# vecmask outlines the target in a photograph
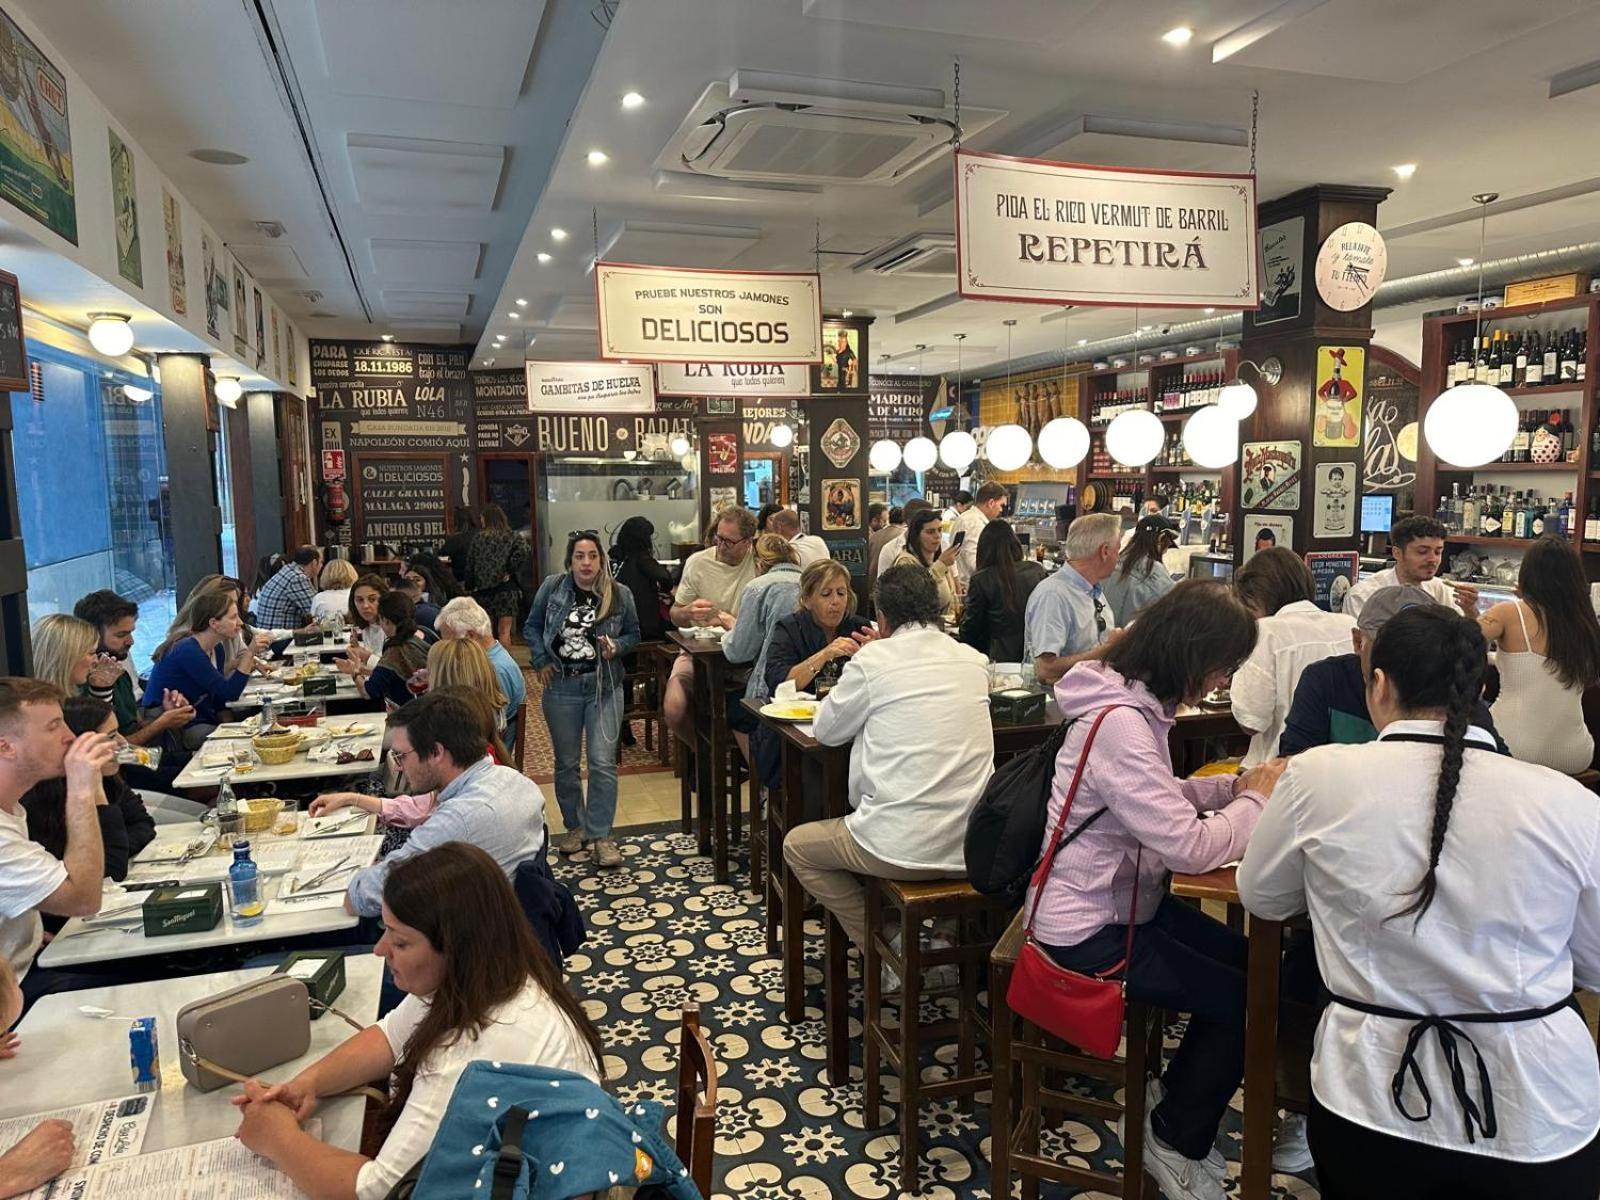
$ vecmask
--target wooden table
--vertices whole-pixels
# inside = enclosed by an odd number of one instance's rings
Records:
[[[240,1121],[230,1100],[239,1091],[233,1084],[204,1094],[184,1084],[179,1073],[176,1014],[183,1005],[271,973],[268,967],[53,994],[40,999],[17,1028],[22,1040],[16,1059],[5,1064],[5,1087],[0,1092],[0,1117],[12,1117],[125,1096],[132,1091],[127,1022],[90,1018],[78,1012],[79,1005],[92,1004],[119,1014],[156,1017],[163,1086],[156,1094],[143,1150],[156,1151],[234,1135]],[[376,1020],[383,963],[373,955],[346,957],[346,988],[334,1004],[359,1022]],[[359,1146],[365,1102],[359,1096],[324,1099],[318,1107],[325,1142],[355,1151]],[[340,1018],[326,1014],[311,1024],[311,1043],[307,1055],[263,1073],[271,1082],[284,1081],[355,1034]]]
[[[1180,704],[1176,714],[1176,724],[1169,737],[1169,749],[1174,772],[1180,778],[1186,778],[1205,764],[1204,744],[1211,739],[1244,736],[1230,708],[1204,708]]]
[[[225,736],[227,731],[222,729],[208,737],[172,783],[175,789],[182,790],[217,788],[225,777],[234,785],[274,783],[310,779],[334,778],[376,772],[380,768],[385,728],[383,718],[375,713],[370,719],[358,722],[371,728],[370,733],[349,739],[345,744],[354,754],[368,748],[372,753],[371,759],[340,764],[334,761],[312,761],[301,751],[288,763],[277,765],[257,763],[247,772],[202,765],[202,755],[226,751],[241,740],[247,745],[250,739]],[[333,723],[341,726],[350,723],[347,718]]]
[[[1266,1200],[1270,1195],[1274,1125],[1277,1105],[1276,1076],[1279,1033],[1279,986],[1284,924],[1251,915],[1248,922],[1247,1000],[1240,1192],[1241,1200]],[[1223,867],[1201,875],[1173,875],[1171,882],[1172,895],[1239,905],[1235,867]]]
[[[675,629],[666,632],[667,640],[689,655],[693,664],[694,744],[699,852],[713,857],[715,881],[726,884],[730,873],[729,815],[730,791],[724,769],[732,737],[726,719],[728,671],[731,665],[722,652],[721,639],[688,636]]]

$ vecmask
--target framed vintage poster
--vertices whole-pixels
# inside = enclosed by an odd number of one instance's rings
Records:
[[[1315,411],[1313,447],[1355,447],[1360,445],[1366,354],[1364,347],[1338,347],[1320,346],[1317,352]]]
[[[261,290],[253,286],[255,339],[254,345],[256,351],[255,366],[257,370],[263,370],[267,355],[267,346],[265,330],[265,305]]]
[[[143,288],[142,255],[139,228],[134,158],[131,150],[114,129],[108,128],[114,231],[119,275],[136,286]]]
[[[1253,324],[1257,327],[1297,318],[1300,314],[1303,283],[1301,272],[1304,255],[1304,216],[1297,216],[1260,229],[1260,249],[1262,288],[1261,306],[1254,315]]]
[[[78,241],[75,201],[75,179],[65,77],[4,11],[0,9],[0,77],[4,80],[0,101],[5,113],[0,122],[0,197],[75,246]]]
[[[0,392],[28,390],[29,381],[21,312],[20,290],[16,275],[0,270]]]
[[[867,383],[862,356],[862,330],[857,326],[838,323],[823,323],[823,361],[817,372],[817,391],[866,392]]]
[[[1248,562],[1256,553],[1277,547],[1293,550],[1293,518],[1289,516],[1266,515],[1254,513],[1246,513],[1243,518],[1243,561]]]
[[[175,315],[187,316],[186,274],[183,241],[181,202],[163,185],[162,194],[169,301]]]
[[[718,432],[706,434],[707,450],[707,470],[710,475],[729,475],[736,474],[738,469],[739,443],[739,434]]]
[[[1302,443],[1298,441],[1246,442],[1242,448],[1240,476],[1241,508],[1292,511],[1299,509],[1302,471]]]
[[[245,274],[241,265],[235,259],[232,263],[233,288],[232,292],[233,330],[235,338],[242,342],[247,342],[249,334],[248,294]]]
[[[853,478],[836,478],[822,480],[824,504],[822,523],[823,531],[849,531],[860,529],[860,480]]]
[[[739,504],[738,488],[733,486],[714,486],[709,489],[709,503],[710,511],[714,515]]]
[[[228,284],[219,266],[215,240],[210,230],[202,226],[201,233],[202,268],[205,303],[205,329],[209,337],[220,342],[222,335],[222,322],[228,308]]]
[[[1314,602],[1325,611],[1342,612],[1344,598],[1356,581],[1359,570],[1359,553],[1353,550],[1345,552],[1315,552],[1306,554],[1304,558],[1312,577],[1314,588]]]
[[[1315,485],[1312,535],[1314,539],[1354,538],[1356,534],[1358,464],[1354,462],[1317,463],[1314,471]]]

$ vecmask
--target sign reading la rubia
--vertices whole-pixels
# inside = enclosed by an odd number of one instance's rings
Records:
[[[1053,162],[965,151],[956,154],[958,286],[962,298],[1063,304],[1254,309],[1259,305],[1255,186],[1251,175],[1153,171]]]
[[[814,273],[773,273],[687,269],[597,262],[596,274],[601,358],[686,363],[816,364],[822,362],[820,277]]]
[[[810,372],[805,365],[759,363],[708,362],[662,363],[657,368],[659,394],[673,396],[743,396],[802,397],[810,395]]]
[[[618,412],[653,412],[655,404],[654,373],[649,363],[567,362],[528,361],[526,365],[528,411],[571,411],[585,409]]]

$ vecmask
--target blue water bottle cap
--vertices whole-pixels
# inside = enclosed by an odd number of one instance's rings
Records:
[[[248,857],[250,853],[250,844],[248,840],[236,840],[233,844],[232,848],[235,861]]]

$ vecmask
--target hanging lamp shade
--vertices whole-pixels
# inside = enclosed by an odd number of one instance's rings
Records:
[[[900,447],[891,439],[880,439],[872,444],[869,450],[869,466],[873,472],[883,474],[891,473],[900,465],[903,456]]]
[[[1447,389],[1431,403],[1423,422],[1423,435],[1430,449],[1442,461],[1458,467],[1478,467],[1500,459],[1516,435],[1520,415],[1514,401],[1502,390],[1489,384],[1471,383]]]
[[[1023,426],[1009,422],[991,430],[986,440],[985,451],[987,459],[996,470],[1013,471],[1023,467],[1031,458],[1033,447],[1032,437]]]
[[[935,444],[929,437],[916,437],[907,442],[903,455],[905,465],[910,469],[917,472],[925,472],[933,468],[937,460],[938,452]]]
[[[1040,431],[1037,444],[1040,456],[1046,464],[1055,469],[1066,469],[1076,466],[1087,456],[1090,446],[1090,435],[1086,426],[1076,418],[1064,417],[1051,420]]]
[[[964,472],[976,459],[978,450],[976,440],[971,433],[963,430],[957,430],[946,434],[939,443],[939,456],[945,466],[959,473]]]
[[[1114,417],[1106,431],[1106,450],[1116,462],[1131,468],[1144,467],[1159,454],[1165,439],[1165,431],[1161,420],[1153,413],[1146,410],[1130,410]]]
[[[1239,423],[1219,403],[1198,409],[1185,422],[1182,434],[1184,448],[1197,466],[1209,469],[1221,469],[1237,460],[1239,453]]]

